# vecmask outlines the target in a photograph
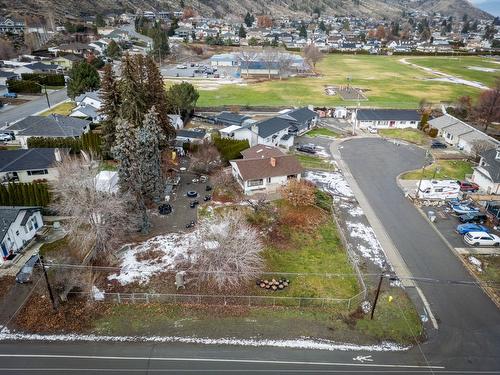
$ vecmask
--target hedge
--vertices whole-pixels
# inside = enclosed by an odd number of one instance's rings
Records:
[[[246,140],[235,140],[224,138],[216,138],[215,136],[213,141],[216,147],[224,160],[224,161],[228,162],[229,160],[241,158],[240,152],[248,148],[249,148],[249,142]]]
[[[36,82],[42,85],[51,86],[65,86],[65,81],[63,74],[52,74],[30,73],[25,73],[21,75],[22,79],[23,80]]]
[[[7,81],[8,90],[9,92],[20,93],[41,93],[41,86],[39,86],[36,82],[27,80],[20,80],[10,79],[8,80]]]
[[[34,182],[32,183],[10,183],[6,186],[4,185],[0,185],[0,205],[5,206],[47,206],[50,201],[50,196],[47,183],[38,183]]]
[[[81,138],[57,138],[35,137],[30,137],[27,142],[28,148],[65,148],[70,149],[70,153],[79,153],[82,149],[90,151],[98,155],[101,155],[101,149],[102,139],[100,135],[93,132],[83,134]]]

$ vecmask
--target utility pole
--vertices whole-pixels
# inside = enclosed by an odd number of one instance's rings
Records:
[[[375,298],[372,307],[371,311],[371,315],[370,319],[373,320],[373,318],[377,302],[379,297],[381,286],[384,276],[383,272],[380,276],[379,282],[377,288]]]
[[[44,275],[47,287],[51,301],[54,312],[58,311],[57,310],[57,309],[54,297],[50,283],[48,277],[43,260],[43,256],[39,256],[40,262]]]
[[[46,86],[45,84],[43,85],[44,89],[46,98],[49,110],[51,108],[48,95]]]

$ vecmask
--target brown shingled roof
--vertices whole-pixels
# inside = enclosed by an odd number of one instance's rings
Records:
[[[261,179],[269,177],[285,176],[298,174],[303,172],[303,169],[296,157],[292,155],[285,155],[272,158],[256,159],[249,159],[233,160],[230,162],[236,164],[242,178],[245,180]],[[275,159],[275,166],[272,165],[272,159]]]
[[[241,151],[241,155],[242,155],[244,159],[258,159],[274,157],[282,156],[286,155],[278,148],[271,146],[261,145],[257,145]]]

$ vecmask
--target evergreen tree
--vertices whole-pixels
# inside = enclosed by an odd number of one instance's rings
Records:
[[[142,67],[143,60],[142,55],[136,55],[133,57],[126,55],[122,61],[122,74],[120,82],[121,103],[119,114],[121,118],[130,124],[135,127],[140,127],[142,123],[144,115],[147,109],[143,90],[144,74]]]
[[[136,162],[135,158],[136,154],[136,147],[137,143],[136,140],[137,128],[127,121],[119,118],[116,125],[115,140],[112,150],[113,156],[119,163],[118,172],[120,188],[122,192],[133,191],[137,191],[137,184],[140,184],[140,181],[137,181],[133,172],[132,171],[133,166]]]
[[[168,36],[166,32],[160,28],[160,24],[156,24],[152,31],[153,47],[152,53],[155,58],[162,59],[170,53],[170,48],[168,40]]]
[[[98,89],[100,85],[100,80],[99,75],[96,68],[90,64],[85,61],[80,62],[75,62],[72,68],[69,73],[69,82],[67,88],[69,98],[70,96],[73,100],[77,96],[84,93],[89,91],[93,91]]]
[[[199,94],[192,84],[185,82],[181,82],[183,83],[173,85],[168,89],[167,94],[167,103],[168,113],[173,113],[179,115],[185,119],[193,110],[199,97]]]
[[[240,25],[239,32],[238,31],[238,36],[241,38],[246,38],[246,31],[243,25]]]
[[[307,38],[307,30],[304,24],[302,23],[299,29],[299,37],[303,38]]]
[[[113,40],[111,40],[106,50],[106,54],[109,58],[113,59],[116,59],[120,57],[121,55],[121,50],[117,43]]]
[[[120,108],[121,102],[121,98],[117,80],[110,64],[107,64],[104,68],[104,72],[101,85],[100,97],[102,101],[102,105],[100,112],[105,118],[102,124],[102,132],[104,140],[102,147],[104,153],[109,154],[114,141],[114,136],[116,121]]]
[[[318,28],[323,31],[326,32],[327,29],[325,24],[323,20],[319,23],[319,24]]]
[[[253,23],[255,20],[254,16],[247,12],[247,14],[245,16],[244,21],[247,27],[251,27],[253,24]]]
[[[161,168],[161,158],[160,145],[165,138],[158,114],[153,106],[148,112],[145,117],[143,126],[138,131],[137,138],[137,159],[139,159],[142,181],[141,180],[142,196],[147,200],[159,203],[163,188],[163,180]]]

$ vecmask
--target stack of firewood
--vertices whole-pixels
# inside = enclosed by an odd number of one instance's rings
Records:
[[[256,281],[256,285],[260,287],[260,288],[267,289],[274,291],[281,290],[289,286],[290,282],[290,280],[286,279],[275,279],[273,278],[272,280],[268,280],[260,279]]]

